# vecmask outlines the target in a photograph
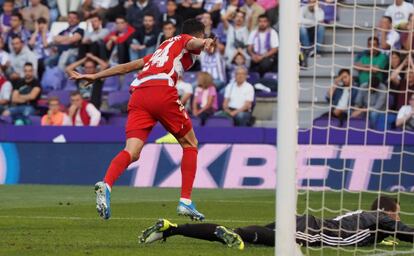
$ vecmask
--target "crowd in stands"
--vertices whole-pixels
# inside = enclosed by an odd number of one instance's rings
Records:
[[[367,128],[378,130],[393,129],[401,129],[414,130],[414,101],[412,97],[414,90],[414,62],[413,58],[414,34],[414,8],[413,4],[403,0],[395,0],[393,4],[387,7],[382,17],[373,28],[373,36],[367,38],[366,50],[361,51],[355,50],[352,67],[340,69],[333,84],[327,93],[326,99],[331,106],[330,116],[339,120],[339,125],[343,126],[346,120],[364,120]],[[318,58],[323,54],[324,34],[326,25],[337,21],[336,10],[337,6],[327,3],[333,1],[325,1],[309,0],[302,1],[300,33],[302,52],[305,58],[310,57]],[[306,67],[306,61],[303,66]]]
[[[81,0],[0,0],[1,7],[0,26],[0,122],[11,122],[17,125],[39,124],[46,125],[72,125],[79,126],[104,124],[114,115],[126,115],[128,87],[135,74],[111,78],[88,85],[83,81],[75,82],[68,79],[68,73],[75,71],[83,73],[92,73],[151,54],[165,40],[179,34],[183,21],[189,18],[198,18],[206,26],[206,37],[217,38],[217,47],[214,53],[202,52],[199,59],[187,75],[179,79],[177,89],[183,103],[194,119],[199,119],[200,125],[205,125],[211,117],[228,119],[234,125],[246,126],[255,123],[252,115],[255,99],[255,91],[274,95],[277,85],[277,55],[279,42],[277,30],[278,0]]]

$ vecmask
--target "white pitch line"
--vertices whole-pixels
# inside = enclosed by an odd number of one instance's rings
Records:
[[[14,216],[0,215],[0,218],[5,218],[14,219],[12,218],[21,219],[45,219],[68,220],[101,220],[97,217],[95,218],[93,217],[81,217],[75,216],[71,217],[61,216]],[[269,223],[273,220],[268,221],[264,220],[237,220],[231,219],[233,220],[217,219],[208,219],[204,222],[208,223],[211,222],[219,222],[242,223]],[[111,220],[125,220],[148,221],[156,221],[157,219],[158,218],[144,217],[111,217]],[[180,221],[185,220],[182,218],[168,218],[169,220]]]

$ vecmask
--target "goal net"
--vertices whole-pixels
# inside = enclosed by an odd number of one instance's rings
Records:
[[[374,200],[380,196],[388,196],[396,199],[400,203],[401,209],[399,213],[401,221],[414,228],[414,125],[414,120],[411,116],[414,109],[414,97],[410,101],[414,83],[414,66],[411,55],[414,25],[410,23],[408,14],[413,12],[411,4],[401,3],[407,7],[393,6],[394,0],[337,0],[333,1],[319,1],[319,9],[324,10],[324,18],[314,26],[301,20],[301,47],[304,58],[300,72],[299,91],[299,143],[297,155],[297,186],[298,190],[297,215],[311,215],[323,219],[330,219],[359,210],[370,210]],[[345,241],[340,241],[330,238],[324,240],[324,245],[317,247],[303,246],[301,251],[308,255],[414,255],[414,244],[398,240],[395,234],[390,236],[384,242],[376,241],[367,246],[362,246],[357,235]],[[379,232],[386,231],[378,224],[376,228]],[[321,222],[322,229],[330,229]],[[302,6],[309,5],[302,0]],[[312,223],[305,223],[310,228]],[[347,233],[345,229],[338,232]],[[305,36],[309,37],[307,42]]]

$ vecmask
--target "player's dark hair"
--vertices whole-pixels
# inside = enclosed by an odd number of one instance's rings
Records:
[[[202,33],[204,34],[205,27],[204,24],[199,21],[195,19],[187,19],[183,24],[182,28],[182,32],[183,34],[194,35],[198,33]]]
[[[145,12],[144,14],[144,18],[145,16],[150,17],[151,17],[155,20],[156,20],[155,15],[151,12]]]
[[[392,212],[396,211],[398,202],[397,199],[386,196],[380,196],[376,199],[375,199],[371,206],[371,210],[376,211],[374,210],[379,210]]]
[[[11,17],[16,17],[21,21],[23,21],[23,17],[20,13],[15,11],[15,12],[12,13]]]
[[[340,76],[344,73],[348,73],[346,74],[350,75],[350,70],[348,69],[340,69],[338,73],[339,77]]]
[[[11,40],[14,41],[12,40],[19,39],[20,42],[23,42],[22,38],[20,36],[16,35],[12,36]]]
[[[37,19],[37,23],[40,24],[47,24],[47,20],[43,17],[41,17]]]
[[[378,45],[379,41],[378,37],[374,36],[370,36],[372,37],[369,37],[367,41],[375,41]]]

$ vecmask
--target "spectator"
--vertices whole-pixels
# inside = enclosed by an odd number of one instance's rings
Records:
[[[251,70],[258,72],[263,76],[265,72],[277,72],[277,55],[279,43],[278,35],[276,31],[270,27],[269,21],[266,15],[260,15],[259,18],[258,29],[255,30],[250,34],[248,42],[248,52],[251,57],[252,62],[251,65]]]
[[[334,81],[334,83],[329,90],[326,98],[332,107],[331,111],[333,115],[341,120],[344,120],[352,103],[355,96],[352,89],[352,77],[350,73],[350,70],[346,69],[341,69],[338,74]]]
[[[68,115],[60,110],[60,101],[58,97],[50,97],[48,100],[48,104],[49,108],[48,112],[42,117],[41,121],[41,125],[44,126],[67,126],[71,125],[71,121]]]
[[[236,68],[242,67],[246,69],[248,68],[248,62],[247,64],[248,57],[249,56],[245,55],[243,51],[238,51],[235,55],[233,59],[231,60],[231,64],[229,70],[229,72],[231,75],[230,81],[234,81],[235,77],[235,71],[238,69]]]
[[[414,72],[413,65],[409,63],[410,67],[405,79],[402,79],[398,85],[392,89],[396,90],[393,94],[395,95],[396,103],[395,109],[400,109],[400,108],[408,103],[408,99],[410,99],[412,94],[414,93]],[[412,63],[412,59],[410,62]]]
[[[191,84],[184,81],[181,76],[180,76],[177,82],[176,89],[177,87],[178,94],[180,98],[181,103],[185,106],[186,110],[190,110],[191,107],[190,106],[191,98],[193,94],[193,87]]]
[[[98,10],[94,7],[93,2],[93,0],[84,0],[82,4],[79,6],[78,13],[81,21],[82,20],[87,20],[94,16],[98,15]]]
[[[254,89],[252,85],[247,82],[247,69],[240,67],[236,70],[235,81],[226,86],[224,98],[225,97],[223,104],[223,110],[228,116],[232,117],[236,126],[246,126],[250,123],[252,116],[251,112],[252,110],[252,104],[254,100]]]
[[[278,5],[278,0],[257,0],[257,3],[265,9],[266,11],[275,7]]]
[[[171,38],[175,36],[176,34],[176,27],[174,23],[171,21],[169,20],[165,22],[164,21],[162,31],[159,35],[157,40],[156,47],[154,48],[158,48],[162,42]]]
[[[403,60],[405,61],[401,61],[401,57],[400,53],[393,51],[391,55],[391,60],[389,69],[391,72],[390,79],[389,77],[391,88],[395,89],[399,87],[400,83],[405,77],[406,69],[409,63],[408,62],[410,57],[408,56]]]
[[[204,4],[203,7],[205,11],[211,14],[212,20],[215,28],[217,25],[220,21],[220,12],[223,6],[223,0],[204,0]]]
[[[24,66],[24,78],[17,81],[14,86],[13,89],[11,101],[12,103],[11,107],[3,113],[6,116],[12,116],[13,121],[16,125],[20,125],[31,124],[29,117],[30,115],[34,114],[37,103],[41,96],[41,87],[39,81],[35,77],[35,71],[33,65],[30,63],[26,63]]]
[[[227,32],[227,39],[226,43],[225,54],[228,65],[230,65],[234,58],[236,54],[242,51],[244,56],[248,56],[247,49],[247,44],[249,37],[249,32],[245,24],[245,13],[241,11],[238,11],[222,17],[224,27]],[[233,20],[233,25],[228,21]]]
[[[246,17],[247,27],[249,31],[253,31],[256,27],[258,25],[259,17],[265,13],[265,9],[255,2],[257,1],[255,0],[245,0],[245,4],[240,9],[246,13]]]
[[[44,62],[50,55],[49,45],[54,40],[48,30],[48,24],[45,18],[41,17],[36,21],[35,26],[35,30],[32,35],[30,39],[28,44],[33,50],[37,58],[37,64],[38,70],[37,77],[41,77],[45,69]]]
[[[35,29],[35,25],[38,19],[42,17],[43,18],[47,21],[49,20],[49,8],[41,3],[41,0],[30,0],[32,6],[28,6],[24,8],[21,12],[23,17],[24,23],[25,28],[29,30],[30,31],[34,31]]]
[[[414,27],[414,15],[410,13],[409,17],[409,21],[407,25],[406,26],[407,30],[403,32],[400,33],[400,43],[403,49],[408,51],[412,51],[414,48],[414,33],[413,35]]]
[[[216,47],[214,51],[215,52],[209,53],[203,50],[200,54],[200,58],[199,56],[201,66],[201,70],[210,74],[212,77],[214,81],[213,83],[217,85],[217,87],[219,90],[225,86],[227,81],[226,74],[226,67],[224,57]]]
[[[3,12],[0,16],[0,32],[1,32],[3,37],[6,37],[11,27],[11,17],[13,12],[14,6],[14,0],[5,0],[3,3],[2,8]]]
[[[6,50],[10,52],[13,52],[12,43],[12,38],[16,37],[20,37],[24,44],[27,44],[31,36],[30,32],[23,27],[23,19],[21,14],[19,13],[13,13],[11,17],[10,22],[11,27],[7,34],[5,38]]]
[[[10,82],[8,81],[7,80],[5,76],[1,75],[0,78],[0,117],[2,114],[7,108],[10,102],[11,97],[12,93],[12,86]]]
[[[387,96],[387,87],[382,83],[380,81],[377,77],[372,77],[370,86],[367,88],[361,88],[358,92],[355,101],[355,109],[350,116],[354,118],[361,117],[365,112],[369,117],[369,128],[376,128],[376,124],[380,114],[386,110]]]
[[[59,13],[57,4],[57,0],[47,0],[46,3],[49,9],[50,21],[50,23],[56,22],[59,16]]]
[[[8,52],[4,50],[4,41],[2,37],[0,35],[0,67],[2,72],[5,73],[7,72],[10,66],[10,56]]]
[[[151,54],[155,51],[155,47],[157,43],[159,32],[156,26],[155,21],[156,21],[154,15],[150,13],[145,13],[143,21],[143,28],[136,30],[132,37],[132,42],[130,45],[130,59],[135,60],[143,57],[149,54]]]
[[[222,9],[221,14],[222,18],[224,16],[231,17],[231,14],[235,13],[239,8],[239,0],[229,0],[225,1],[225,7]]]
[[[195,90],[195,94],[192,106],[192,113],[195,117],[199,117],[201,121],[201,125],[204,126],[208,118],[212,116],[218,109],[217,92],[212,78],[210,74],[206,72],[199,72],[197,80],[197,87]]]
[[[92,27],[92,31],[88,31],[86,32],[79,49],[79,58],[82,58],[89,52],[97,56],[102,59],[107,59],[106,49],[104,41],[105,38],[109,33],[108,29],[102,27],[102,21],[101,17],[97,15],[94,15],[89,18],[88,23],[88,27],[89,25]]]
[[[395,0],[393,4],[388,7],[385,12],[384,16],[388,16],[391,17],[392,21],[392,25],[394,28],[398,28],[402,25],[405,25],[407,22],[410,14],[414,12],[414,8],[412,4],[408,3],[403,0]]]
[[[397,117],[396,123],[396,127],[402,127],[403,129],[413,131],[414,129],[414,95],[413,93],[409,99],[409,104],[407,105],[402,106],[399,110]]]
[[[308,4],[301,7],[300,12],[300,40],[305,52],[309,52],[309,56],[312,56],[321,52],[321,44],[323,44],[325,29],[321,24],[323,23],[324,19],[324,12],[319,6],[317,0],[309,0]],[[316,40],[316,46],[314,51],[313,48],[315,44]],[[314,37],[316,29],[316,39]]]
[[[110,33],[104,40],[106,44],[106,48],[110,53],[110,57],[109,61],[111,66],[125,63],[130,61],[129,52],[129,43],[133,34],[136,30],[131,26],[130,26],[124,17],[117,17],[116,20],[116,30]]]
[[[384,72],[388,66],[388,57],[384,54],[379,51],[379,41],[377,37],[369,37],[368,40],[367,46],[369,50],[365,51],[360,55],[356,57],[354,68],[358,71],[358,75],[360,87],[367,88],[371,76],[376,77],[380,82],[384,81]]]
[[[153,14],[154,17],[157,22],[160,18],[160,13],[158,7],[154,4],[152,0],[137,0],[133,1],[129,0],[129,1],[134,2],[127,8],[126,15],[126,21],[136,29],[139,30],[143,27],[144,14],[149,13]]]
[[[115,9],[118,5],[119,4],[119,0],[93,0],[93,6],[100,17],[106,17],[108,13],[109,13]]]
[[[100,112],[94,105],[83,99],[79,92],[73,92],[71,95],[71,105],[68,112],[72,122],[72,125],[77,126],[98,126],[100,122],[101,116]]]
[[[80,20],[79,19],[79,15],[75,12],[70,11],[68,15],[68,19],[69,27],[59,33],[59,35],[54,37],[53,40],[54,44],[57,45],[59,54],[58,67],[63,71],[68,63],[69,64],[75,61],[78,54],[78,49],[84,35],[84,30],[79,27]]]
[[[177,12],[178,13],[182,16],[183,21],[184,21],[190,18],[193,18],[203,13],[205,11],[202,9],[202,5],[203,1],[201,0],[184,0],[180,1],[176,1],[178,5]]]
[[[267,10],[266,11],[265,13],[268,18],[272,28],[276,30],[277,31],[279,31],[278,26],[279,26],[278,21],[279,23],[279,7],[277,4],[276,6],[271,8]]]
[[[93,74],[106,69],[109,67],[108,63],[101,59],[89,53],[85,57],[73,63],[66,68],[66,73],[70,74],[74,71],[81,73],[89,74]],[[91,103],[97,108],[99,109],[101,105],[102,98],[102,94],[103,80],[95,80],[92,85],[87,85],[87,81],[76,81],[79,93],[81,94],[82,98],[87,100]]]
[[[400,34],[393,29],[392,24],[392,19],[388,16],[383,16],[379,25],[378,32],[378,36],[380,43],[380,48],[384,50],[398,49],[402,48],[400,46]]]
[[[176,0],[168,0],[166,6],[166,13],[163,13],[160,18],[159,23],[161,25],[168,21],[172,22],[175,26],[177,28],[180,30],[183,22],[182,16],[181,15],[177,15],[177,5],[175,1]]]
[[[26,73],[26,69],[29,63],[31,65],[30,68],[34,70],[34,76],[38,75],[37,74],[37,58],[35,54],[25,45],[20,37],[14,37],[12,40],[12,46],[13,52],[10,56],[10,60],[12,71],[10,78],[13,81],[24,77]]]
[[[61,20],[69,20],[69,19],[68,15],[72,12],[73,12],[77,11],[79,6],[80,6],[81,0],[57,0],[57,3],[59,11],[61,18]]]

